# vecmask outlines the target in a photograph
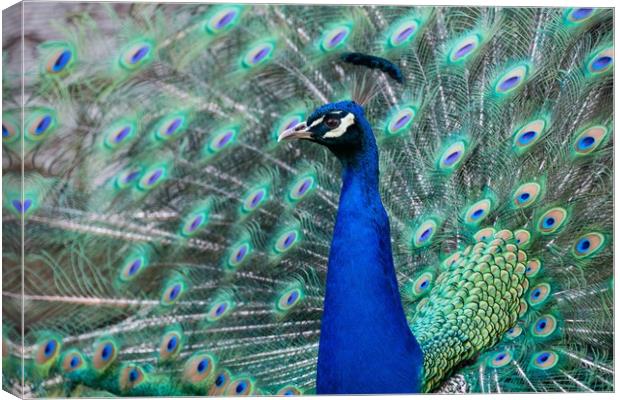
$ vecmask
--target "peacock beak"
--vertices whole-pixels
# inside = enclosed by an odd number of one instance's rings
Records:
[[[295,126],[282,132],[278,138],[278,142],[281,142],[282,140],[297,139],[312,139],[311,132],[305,122],[301,122]]]

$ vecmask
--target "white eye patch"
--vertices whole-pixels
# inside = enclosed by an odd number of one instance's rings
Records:
[[[308,128],[311,128],[316,126],[323,122],[324,118],[324,117],[325,116],[321,117],[315,120]]]
[[[327,132],[323,136],[323,138],[336,138],[342,136],[346,131],[349,127],[355,123],[355,117],[352,113],[348,113],[345,117],[341,119],[340,125],[336,128]]]

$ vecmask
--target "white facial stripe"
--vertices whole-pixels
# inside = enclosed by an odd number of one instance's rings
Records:
[[[323,136],[325,138],[336,138],[341,136],[345,133],[349,126],[353,125],[355,122],[355,117],[352,113],[348,113],[345,117],[341,119],[340,125],[336,128],[330,131],[326,132]]]
[[[324,118],[325,117],[321,117],[317,119],[307,128],[311,128],[318,125],[318,124],[322,123],[322,122]]]

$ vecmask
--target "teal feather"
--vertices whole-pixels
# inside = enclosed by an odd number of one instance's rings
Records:
[[[473,392],[613,391],[613,68],[613,14],[611,9],[367,7],[276,5],[141,4],[112,6],[32,3],[24,16],[26,33],[24,72],[21,41],[5,37],[3,64],[3,390],[32,397],[314,394],[328,256],[341,185],[339,161],[326,149],[312,144],[277,142],[279,133],[304,121],[320,105],[354,97],[361,99],[379,145],[380,194],[390,220],[394,261],[405,316],[425,352],[423,390]],[[387,59],[401,70],[403,85],[380,72],[341,62],[345,53],[363,53]],[[9,29],[21,33],[19,7],[3,13]],[[26,100],[22,114],[22,71]],[[464,300],[454,313],[452,299]]]

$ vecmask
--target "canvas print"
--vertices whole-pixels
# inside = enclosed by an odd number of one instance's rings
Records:
[[[26,2],[3,10],[2,219],[2,388],[19,397],[184,396],[522,392],[613,392],[613,9],[594,8],[446,7],[96,2]]]

